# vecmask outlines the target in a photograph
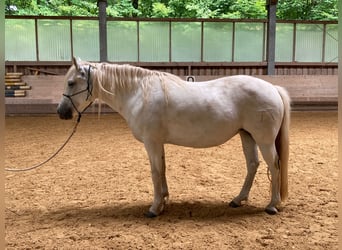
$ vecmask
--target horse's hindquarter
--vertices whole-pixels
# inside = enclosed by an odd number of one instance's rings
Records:
[[[281,125],[284,113],[284,109],[283,102],[279,93],[275,86],[263,80],[249,76],[234,76],[234,81],[236,81],[239,95],[237,98],[239,103],[236,103],[239,108],[240,115],[242,122],[242,129],[248,131],[258,143],[273,143],[277,135]]]

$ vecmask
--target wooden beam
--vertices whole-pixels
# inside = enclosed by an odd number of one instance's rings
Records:
[[[101,62],[105,62],[108,61],[107,52],[107,19],[106,12],[107,4],[107,0],[98,0],[99,14],[99,32],[100,52],[100,60]]]
[[[267,24],[267,74],[270,75],[274,75],[275,73],[275,46],[276,26],[276,10],[277,0],[268,0],[267,3],[268,19]]]

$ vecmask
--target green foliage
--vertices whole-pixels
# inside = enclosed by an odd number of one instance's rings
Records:
[[[308,20],[338,20],[338,15],[337,0],[290,0],[292,1],[286,0],[279,0],[277,8],[278,8],[277,14],[279,19],[285,19]]]
[[[154,3],[153,2],[152,11],[152,15],[153,17],[164,18],[169,17],[171,10],[162,3],[158,2]]]
[[[261,18],[266,18],[267,16],[267,11],[265,7],[265,0],[236,0],[231,6],[228,12],[223,15],[224,17],[229,18],[252,18],[256,19]]]
[[[33,15],[56,16],[96,16],[98,12],[97,1],[95,0],[81,1],[83,0],[30,0],[6,0],[5,4],[6,6],[6,14],[11,15]]]
[[[168,17],[175,18],[267,18],[267,11],[265,7],[266,0],[190,0],[186,1],[178,0],[163,0],[159,1],[153,0],[108,0],[107,15],[111,17],[151,17],[164,18]],[[97,0],[5,0],[5,13],[8,15],[30,15],[59,16],[98,16]],[[277,7],[277,15],[278,19],[286,19],[290,20],[294,19],[307,20],[337,20],[338,15],[337,0],[279,0]]]
[[[118,0],[114,1],[108,1],[107,11],[107,15],[109,16],[116,17],[133,17],[138,15],[139,14],[139,10],[135,9],[132,4],[132,1],[130,0]]]

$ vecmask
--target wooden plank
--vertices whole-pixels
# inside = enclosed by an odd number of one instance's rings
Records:
[[[21,76],[24,74],[20,72],[8,72],[4,75],[7,76]]]
[[[5,90],[5,93],[9,93],[7,94],[14,93],[19,93],[17,94],[21,93],[25,93],[27,91],[23,90]]]
[[[25,97],[26,95],[26,91],[24,90],[5,90],[5,97]]]
[[[5,86],[24,86],[27,84],[24,82],[5,82]]]
[[[30,90],[31,88],[31,86],[27,85],[9,85],[5,86],[5,89],[10,90]]]
[[[5,97],[25,97],[26,95],[26,93],[7,93],[6,92]]]
[[[21,78],[5,78],[5,82],[20,82],[21,80]]]
[[[21,76],[19,75],[5,75],[5,79],[21,79]]]
[[[37,68],[27,67],[27,69],[28,69],[35,72],[34,75],[39,75],[40,72],[47,74],[53,75],[57,75],[57,73],[52,71],[41,69]]]

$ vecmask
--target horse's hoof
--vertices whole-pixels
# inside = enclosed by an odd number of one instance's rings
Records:
[[[232,200],[229,204],[230,207],[235,208],[242,206],[240,205],[233,201]]]
[[[158,216],[154,213],[150,211],[146,212],[148,213],[144,213],[145,217],[150,218],[154,218]]]
[[[269,207],[271,208],[267,208],[266,207],[265,212],[270,215],[274,215],[278,213],[278,212],[277,208],[273,207]]]

